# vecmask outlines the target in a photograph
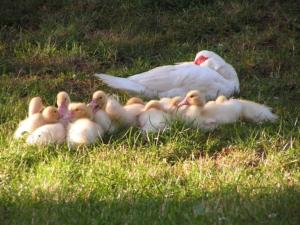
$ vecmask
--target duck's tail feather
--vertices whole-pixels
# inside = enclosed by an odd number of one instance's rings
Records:
[[[108,85],[109,86],[116,89],[119,89],[131,92],[148,95],[147,92],[148,92],[145,86],[130,80],[126,78],[117,77],[105,74],[95,74],[94,76],[98,78]]]

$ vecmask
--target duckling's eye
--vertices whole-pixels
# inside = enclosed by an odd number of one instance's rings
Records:
[[[192,95],[191,94],[190,98],[194,98],[196,96]]]
[[[77,112],[80,110],[78,108],[74,110]]]

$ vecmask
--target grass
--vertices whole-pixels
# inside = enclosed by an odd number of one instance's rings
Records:
[[[23,1],[1,1],[0,6],[0,161],[0,224],[9,224],[296,224],[300,223],[300,141],[299,109],[300,83],[299,6],[296,1],[231,1],[224,3],[217,1],[188,1],[178,0],[168,1],[129,0],[121,1],[68,1],[47,1],[27,0]],[[87,101],[94,90],[101,89],[110,93],[116,92],[92,77],[93,72],[105,72],[125,77],[161,65],[193,59],[196,52],[201,49],[209,49],[217,52],[237,69],[241,85],[241,97],[270,105],[281,118],[275,123],[258,125],[242,122],[221,127],[215,131],[206,133],[188,128],[179,122],[172,125],[172,129],[168,132],[143,136],[135,129],[123,130],[112,136],[105,136],[103,140],[88,148],[69,150],[66,145],[41,148],[27,145],[21,141],[13,141],[12,135],[19,121],[25,117],[27,105],[31,97],[41,95],[47,104],[54,104],[56,93],[61,90],[67,90],[75,101]],[[129,96],[125,93],[117,92],[123,101]]]

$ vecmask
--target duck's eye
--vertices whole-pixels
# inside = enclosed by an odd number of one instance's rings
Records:
[[[191,94],[190,98],[194,98],[196,96],[192,95]]]
[[[80,110],[78,108],[74,110],[77,112]]]

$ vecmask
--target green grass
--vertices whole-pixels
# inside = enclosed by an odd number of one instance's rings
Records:
[[[17,1],[3,0],[0,4],[0,203],[0,224],[195,224],[300,224],[300,128],[299,124],[300,78],[300,47],[299,4],[295,1],[230,1],[225,4],[218,1],[195,1],[173,0],[160,1],[138,0],[40,1],[35,0]],[[61,90],[67,90],[75,101],[88,101],[93,91],[101,89],[110,93],[115,92],[91,76],[95,72],[105,72],[125,77],[161,65],[193,59],[196,52],[202,49],[209,49],[217,52],[237,68],[242,89],[238,96],[270,105],[280,117],[279,122],[258,125],[242,122],[221,127],[215,131],[206,133],[186,127],[180,122],[173,124],[169,132],[144,136],[136,129],[123,130],[112,136],[108,135],[92,147],[70,150],[65,146],[33,147],[12,139],[12,135],[19,121],[25,117],[28,102],[32,96],[41,95],[47,104],[54,104],[56,93]],[[125,93],[117,92],[124,101],[129,96]]]

